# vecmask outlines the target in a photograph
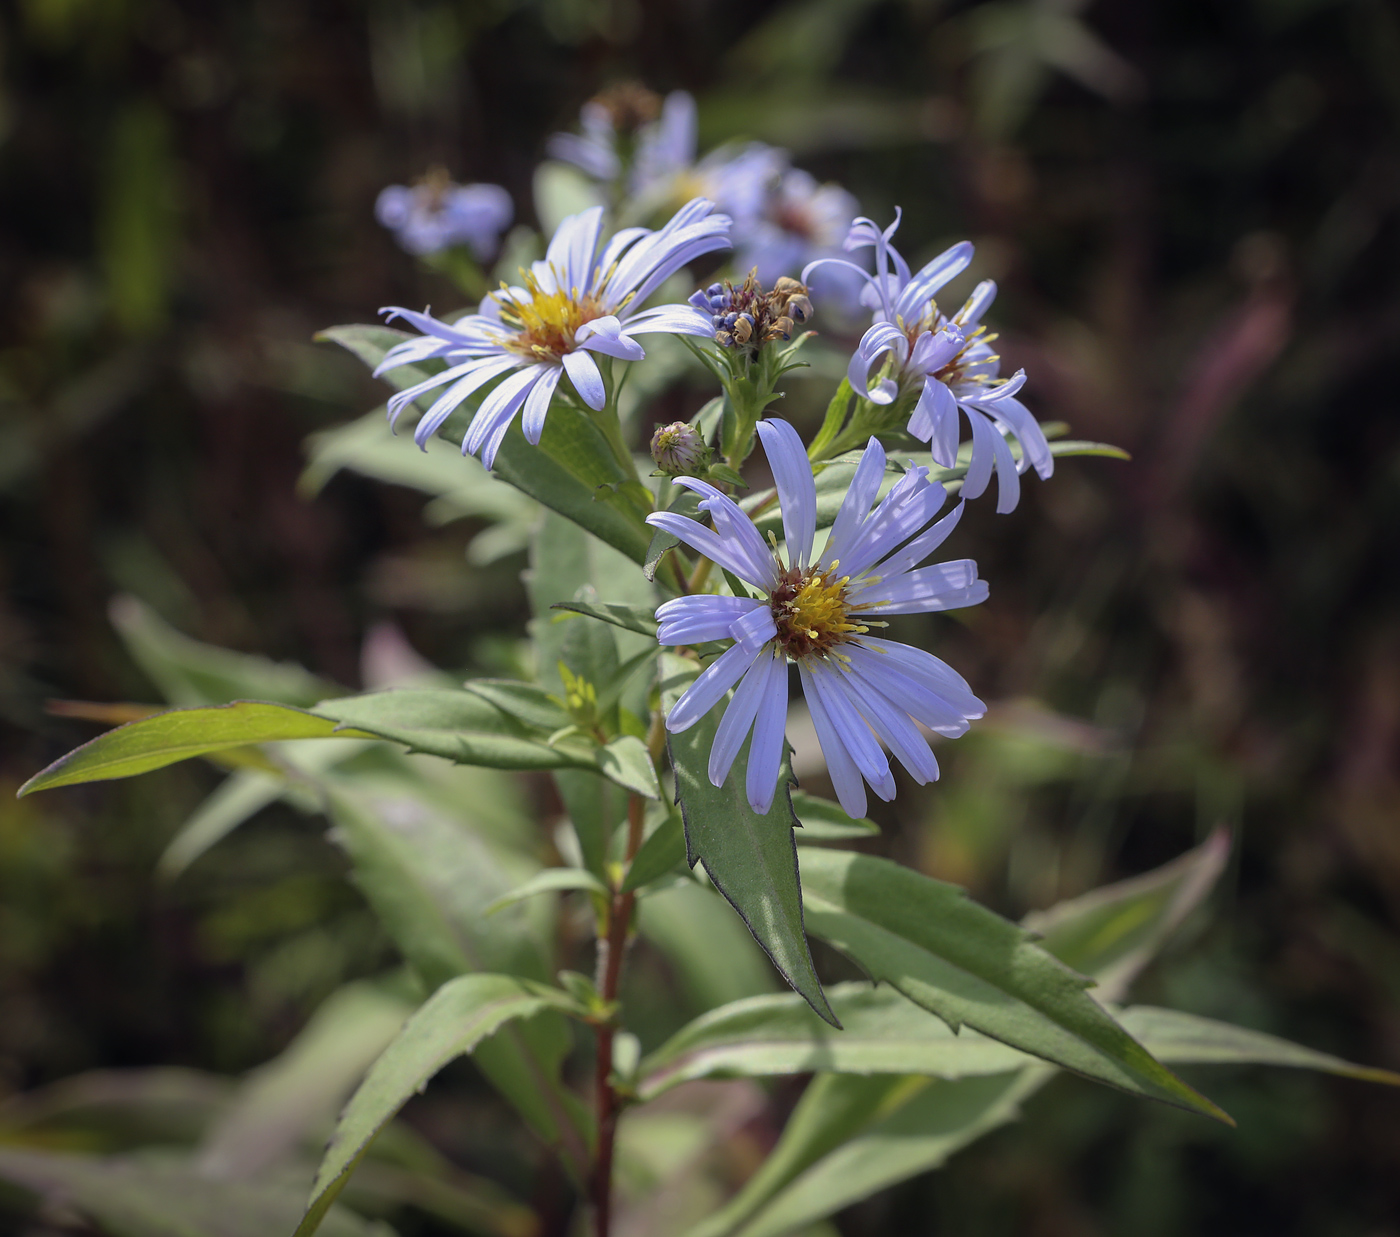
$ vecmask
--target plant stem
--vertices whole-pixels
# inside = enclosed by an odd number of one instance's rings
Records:
[[[597,1027],[597,1049],[595,1073],[597,1148],[591,1184],[595,1237],[609,1237],[611,1218],[611,1182],[615,1139],[620,1107],[618,1094],[612,1083],[614,1037],[618,1027],[611,1020]],[[610,1005],[617,1000],[628,934],[635,903],[635,891],[621,892],[616,887],[612,894],[606,931],[599,941],[599,994]],[[634,794],[629,801],[626,861],[629,866],[642,841],[645,800]]]

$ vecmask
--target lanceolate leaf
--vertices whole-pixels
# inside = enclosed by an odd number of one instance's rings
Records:
[[[499,710],[547,734],[551,734],[570,725],[571,719],[559,700],[537,685],[514,680],[494,679],[468,680],[464,685],[466,690],[480,696]]]
[[[946,1081],[914,1077],[872,1078],[826,1075],[813,1082],[798,1109],[811,1104],[811,1125],[830,1114],[841,1120],[847,1092],[875,1091],[886,1103],[859,1135],[791,1177],[785,1188],[773,1192],[766,1206],[748,1208],[749,1222],[738,1226],[705,1230],[712,1237],[724,1233],[739,1237],[782,1237],[896,1182],[940,1166],[958,1150],[1018,1116],[1022,1100],[1039,1088],[1052,1071],[1043,1067],[985,1077]]]
[[[867,983],[847,983],[828,988],[826,995],[843,1028],[838,1031],[826,1024],[793,994],[754,997],[721,1007],[691,1022],[642,1063],[638,1094],[648,1100],[677,1084],[699,1078],[830,1072],[862,1074],[926,1074],[947,1078],[1003,1072],[1032,1063],[1024,1053],[968,1030],[956,1036],[945,1023],[888,986],[874,987]]]
[[[80,746],[34,776],[20,788],[20,795],[60,786],[133,776],[193,757],[250,744],[306,738],[364,738],[372,735],[338,726],[335,720],[284,705],[242,701],[218,707],[175,709],[118,727]]]
[[[1099,986],[1095,994],[1101,1001],[1120,1001],[1130,983],[1187,915],[1208,895],[1224,868],[1229,852],[1229,835],[1220,829],[1199,847],[1163,867],[1134,878],[1096,889],[1082,896],[1025,917],[1022,925],[1042,938],[1042,947],[1075,969],[1097,978]]]
[[[1160,1059],[1179,1064],[1259,1064],[1313,1070],[1371,1082],[1400,1086],[1400,1074],[1387,1070],[1357,1065],[1332,1055],[1301,1046],[1269,1034],[1178,1011],[1142,1006],[1121,1010],[1120,1022]]]
[[[485,914],[489,915],[525,899],[545,893],[576,891],[584,891],[603,896],[608,895],[609,891],[602,881],[586,870],[575,868],[549,868],[541,871],[527,881],[498,898],[485,908]]]
[[[666,817],[644,841],[629,866],[622,887],[622,892],[630,892],[659,879],[679,867],[686,857],[686,849],[683,825],[679,811],[672,807]]]
[[[965,1024],[992,1037],[1098,1081],[1230,1122],[1228,1116],[1156,1062],[1085,990],[1090,983],[1034,944],[1025,931],[969,900],[961,890],[885,860],[818,848],[804,848],[802,860],[808,925],[811,931],[849,954],[875,978],[886,981],[957,1029]]]
[[[411,1019],[372,1068],[343,1113],[316,1178],[306,1214],[294,1237],[307,1237],[313,1233],[376,1135],[410,1097],[419,1091],[448,1061],[470,1052],[509,1021],[530,1017],[558,1003],[545,990],[530,988],[510,976],[484,974],[464,976],[442,986]]]
[[[506,769],[594,768],[592,750],[580,744],[551,746],[477,694],[465,690],[399,689],[322,702],[317,711],[346,726],[404,744],[411,750],[436,755],[459,763]]]
[[[670,736],[669,745],[678,799],[683,815],[689,864],[700,861],[718,889],[731,902],[789,984],[805,998],[822,1017],[836,1024],[813,967],[805,934],[793,830],[796,824],[789,798],[790,768],[785,764],[773,805],[767,815],[760,816],[749,806],[744,786],[748,746],[735,762],[723,787],[712,786],[706,770],[721,711],[718,707],[686,731]],[[667,654],[662,658],[661,673],[668,708],[696,667]]]

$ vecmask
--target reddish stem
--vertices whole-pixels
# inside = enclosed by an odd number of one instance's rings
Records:
[[[611,1223],[611,1185],[615,1138],[620,1107],[619,1098],[611,1080],[616,1024],[611,1021],[598,1026],[595,1078],[597,1133],[597,1150],[591,1184],[595,1237],[608,1237]],[[599,941],[599,992],[605,1002],[616,1003],[636,893],[614,889],[610,903],[606,931]],[[642,841],[645,801],[635,794],[629,800],[626,860],[629,866]]]

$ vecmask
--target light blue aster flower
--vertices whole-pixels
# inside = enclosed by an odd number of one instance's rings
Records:
[[[445,388],[415,427],[414,436],[420,447],[468,397],[495,379],[502,379],[482,403],[464,439],[463,452],[477,454],[489,469],[512,421],[520,413],[526,440],[538,444],[551,400],[565,374],[585,405],[597,411],[605,407],[607,393],[594,354],[633,361],[646,355],[635,337],[647,333],[713,335],[711,319],[688,305],[666,305],[644,310],[638,308],[670,275],[701,254],[729,247],[729,220],[704,199],[694,199],[658,231],[629,227],[602,244],[603,209],[597,206],[562,221],[543,260],[533,263],[522,287],[505,287],[484,299],[478,312],[450,323],[398,306],[382,310],[389,320],[400,317],[425,333],[389,349],[374,374],[435,358],[446,361],[445,370],[392,396],[388,403],[391,424],[412,401],[432,390]]]
[[[963,504],[930,527],[947,496],[922,468],[911,468],[873,508],[887,466],[884,449],[871,438],[822,551],[814,560],[816,494],[811,467],[799,436],[787,422],[774,419],[759,422],[758,429],[780,496],[787,558],[768,546],[749,516],[716,487],[690,477],[675,481],[700,494],[713,528],[674,512],[653,513],[648,522],[671,533],[755,589],[759,596],[689,595],[669,601],[657,608],[659,642],[670,646],[730,639],[735,643],[706,668],[679,700],[665,722],[670,732],[681,732],[697,722],[737,684],[717,731],[707,770],[712,784],[721,785],[751,731],[745,794],[756,812],[769,811],[780,771],[787,707],[787,663],[796,662],[807,703],[841,806],[855,818],[866,813],[865,782],[885,801],[896,791],[884,745],[921,785],[938,777],[938,765],[916,722],[941,735],[956,737],[986,710],[960,675],[926,651],[869,634],[884,615],[947,610],[978,604],[988,595],[971,559],[917,567],[958,524]]]
[[[451,182],[444,169],[433,169],[415,186],[391,185],[382,190],[376,201],[375,211],[378,221],[393,232],[401,247],[415,255],[426,256],[460,244],[469,247],[479,260],[488,260],[496,250],[500,236],[513,218],[513,205],[508,193],[497,184],[458,185]]]
[[[900,214],[884,231],[867,218],[857,218],[843,246],[849,251],[869,247],[876,249],[875,275],[862,273],[867,283],[860,299],[874,311],[874,322],[862,339],[847,368],[854,391],[878,404],[890,404],[907,392],[920,392],[907,426],[911,436],[930,443],[933,459],[947,468],[957,463],[959,410],[969,419],[974,445],[962,492],[967,499],[982,495],[995,471],[998,481],[998,512],[1011,512],[1019,501],[1019,473],[1032,467],[1043,480],[1053,473],[1053,458],[1038,422],[1016,397],[1025,380],[1024,370],[1002,380],[999,360],[981,320],[997,294],[994,281],[980,282],[961,309],[950,318],[939,310],[935,294],[970,264],[974,247],[967,241],[951,247],[914,274],[889,240],[900,223]],[[861,270],[843,259],[823,259],[803,270],[804,281],[814,266],[825,264]],[[1008,432],[1020,442],[1023,457],[1017,463],[1004,437]],[[871,386],[871,378],[889,358],[888,370]]]

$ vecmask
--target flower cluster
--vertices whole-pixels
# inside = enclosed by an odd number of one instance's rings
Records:
[[[787,665],[795,663],[839,801],[846,813],[859,818],[866,810],[865,781],[882,800],[894,798],[895,785],[882,742],[920,784],[938,777],[938,765],[916,722],[941,735],[959,736],[985,709],[959,674],[927,652],[870,634],[887,615],[944,610],[977,604],[988,595],[971,559],[917,567],[955,528],[964,506],[926,528],[947,499],[942,486],[929,481],[926,469],[912,467],[871,511],[886,471],[886,452],[871,438],[823,548],[814,556],[818,503],[812,471],[800,438],[788,423],[773,418],[757,425],[781,502],[785,554],[767,544],[750,517],[714,485],[687,476],[675,482],[698,493],[714,527],[673,512],[655,512],[648,519],[754,588],[757,596],[686,595],[658,607],[658,640],[665,645],[687,645],[727,639],[735,643],[705,669],[672,709],[665,725],[674,733],[692,726],[737,685],[717,730],[707,770],[712,784],[722,785],[751,731],[746,796],[757,813],[771,808],[782,759],[788,693]]]
[[[659,209],[698,193],[713,201],[734,221],[732,234],[740,269],[756,268],[759,280],[766,284],[814,259],[838,255],[858,208],[853,196],[835,184],[820,185],[804,170],[793,167],[787,151],[758,142],[727,145],[698,158],[696,108],[688,92],[672,92],[656,107],[654,120],[636,106],[638,87],[616,87],[584,105],[580,120],[581,134],[557,134],[549,141],[549,153],[608,185],[623,187],[638,210]],[[838,306],[854,306],[863,279],[853,279],[842,269],[822,272],[820,292]],[[623,143],[628,119],[636,126],[630,168],[624,157]]]
[[[771,291],[764,290],[755,270],[737,287],[730,281],[717,282],[691,296],[688,303],[711,316],[715,340],[723,347],[755,351],[765,343],[790,340],[796,324],[803,324],[811,318],[813,310],[806,286],[787,276],[780,276]]]
[[[933,460],[946,467],[954,467],[958,452],[959,410],[969,420],[974,446],[961,493],[972,499],[984,493],[994,470],[998,480],[998,512],[1010,512],[1018,504],[1020,472],[1031,466],[1042,479],[1053,473],[1053,458],[1038,422],[1016,397],[1026,378],[1022,370],[1007,380],[1000,377],[1000,360],[981,320],[997,294],[994,281],[982,281],[952,318],[940,311],[936,294],[971,263],[974,248],[967,241],[951,247],[915,273],[889,241],[901,221],[898,211],[894,222],[883,231],[868,218],[857,219],[844,245],[847,250],[874,247],[876,258],[874,275],[843,259],[820,259],[803,270],[805,280],[817,265],[844,267],[866,280],[861,302],[874,311],[874,320],[851,359],[847,374],[855,392],[876,404],[893,404],[904,396],[916,401],[907,425],[911,436],[930,443]],[[1021,461],[1014,459],[1006,439],[1008,433],[1021,444]]]
[[[393,185],[383,188],[376,201],[375,211],[378,221],[393,232],[401,247],[416,256],[428,256],[459,245],[469,247],[479,260],[487,260],[496,252],[500,236],[513,218],[513,203],[502,187],[490,184],[459,185],[452,182],[445,168],[435,167],[413,186]]]
[[[565,375],[581,402],[593,410],[603,410],[609,396],[596,356],[638,361],[646,355],[635,337],[649,332],[709,336],[714,330],[708,319],[686,304],[639,308],[669,276],[696,257],[729,246],[729,219],[704,198],[688,202],[661,230],[626,229],[603,244],[603,208],[592,208],[562,222],[541,261],[533,263],[521,286],[504,286],[483,301],[478,312],[451,323],[397,306],[383,310],[389,319],[402,318],[424,333],[391,348],[374,373],[438,358],[446,362],[444,370],[395,394],[388,403],[391,423],[413,402],[428,392],[445,388],[416,425],[414,437],[421,447],[459,406],[493,380],[502,379],[483,400],[463,441],[463,452],[477,454],[489,469],[510,425],[520,413],[526,440],[538,444],[552,399]]]

